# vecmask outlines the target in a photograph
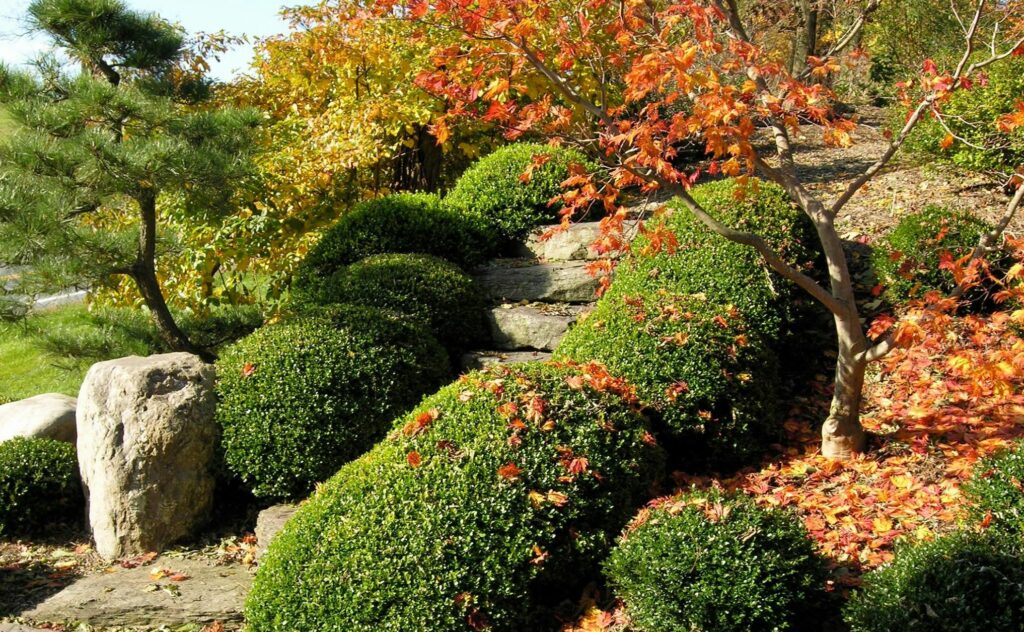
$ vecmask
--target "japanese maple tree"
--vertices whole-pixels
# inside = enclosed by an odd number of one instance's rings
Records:
[[[433,131],[440,142],[459,119],[483,120],[502,127],[510,140],[528,133],[545,135],[555,143],[572,143],[600,158],[607,169],[608,183],[595,184],[582,175],[566,182],[565,219],[598,201],[610,212],[604,223],[610,234],[621,228],[625,213],[615,202],[622,189],[660,190],[680,198],[688,210],[718,235],[756,249],[768,266],[818,300],[833,316],[838,343],[834,396],[822,430],[822,454],[843,459],[865,447],[860,411],[866,367],[902,343],[913,344],[905,326],[875,327],[870,337],[856,303],[850,265],[835,225],[852,200],[894,158],[920,121],[939,114],[951,94],[982,82],[987,67],[1024,52],[1024,3],[1018,1],[952,0],[948,6],[963,53],[949,68],[921,59],[919,76],[903,87],[908,116],[883,153],[832,200],[811,191],[794,155],[801,124],[818,126],[826,143],[843,147],[853,144],[857,121],[834,112],[831,79],[847,58],[863,54],[856,47],[863,29],[884,0],[842,2],[841,24],[833,23],[829,46],[791,40],[807,37],[806,30],[781,30],[753,10],[758,4],[726,0],[377,0],[373,11],[378,19],[408,19],[462,35],[457,44],[446,42],[432,50],[432,68],[418,75],[417,85],[447,100],[445,115],[435,120]],[[707,172],[745,178],[755,174],[781,185],[814,224],[828,265],[826,283],[789,265],[761,236],[720,223],[689,195],[690,186],[702,175],[701,169],[678,159],[681,147],[697,142],[708,154]],[[1024,198],[1024,188],[1008,182],[1016,191],[997,230],[984,236],[965,270],[995,245]],[[804,63],[790,63],[794,50],[813,50]],[[757,143],[759,132],[767,135],[769,149]]]

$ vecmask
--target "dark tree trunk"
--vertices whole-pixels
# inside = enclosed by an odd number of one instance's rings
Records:
[[[199,356],[208,362],[214,359],[209,352],[194,345],[188,337],[176,324],[164,297],[155,271],[156,247],[156,192],[149,190],[142,193],[137,200],[140,208],[140,228],[138,248],[135,261],[131,267],[131,276],[135,281],[142,297],[152,316],[159,335],[172,350],[191,353]]]
[[[818,22],[819,12],[815,6],[815,0],[799,0],[800,23],[797,33],[790,65],[791,74],[798,75],[806,68],[808,56],[815,55],[818,35]]]

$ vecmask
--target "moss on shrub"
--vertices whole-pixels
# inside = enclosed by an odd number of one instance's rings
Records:
[[[413,405],[445,380],[450,371],[445,351],[427,331],[377,310],[365,307],[341,306],[264,328],[226,349],[217,363],[219,404],[216,415],[223,431],[222,446],[227,467],[261,497],[301,497],[347,462],[363,453],[385,434],[391,419]]]
[[[494,630],[548,629],[556,625],[542,614],[543,606],[569,595],[588,579],[637,504],[641,503],[660,462],[660,451],[652,444],[627,388],[597,368],[528,364],[471,373],[427,399],[413,412],[398,420],[389,436],[363,457],[344,466],[287,524],[263,559],[245,609],[253,632],[305,630],[335,631]]]
[[[472,216],[459,213],[443,206],[436,195],[419,193],[413,194],[406,193],[368,200],[357,205],[343,216],[328,230],[299,266],[293,282],[293,291],[298,299],[316,302],[323,285],[336,272],[346,266],[369,256],[387,253],[416,253],[433,255],[450,261],[466,269],[482,263],[496,251],[496,237],[487,224]]]
[[[84,502],[75,447],[69,443],[48,439],[31,439],[18,437],[0,443],[0,534],[24,534],[43,529],[49,525],[79,519]]]
[[[970,511],[973,519],[980,523],[987,523],[989,528],[996,532],[1017,537],[1024,537],[1024,444],[1018,443],[1013,449],[1002,452],[979,463],[971,480],[964,488],[966,497],[971,501]]]
[[[889,632],[894,630],[940,632],[1024,629],[1024,559],[1008,542],[969,532],[961,532],[932,541],[899,549],[893,563],[865,575],[863,588],[855,592],[844,611],[844,618],[854,632]]]
[[[570,166],[577,165],[594,172],[597,167],[576,150],[529,143],[517,143],[500,148],[477,162],[461,176],[444,200],[445,206],[476,220],[485,222],[494,227],[504,238],[513,239],[521,238],[537,226],[558,221],[561,204],[549,205],[550,201],[564,191],[562,183],[570,177]],[[524,182],[521,178],[537,156],[546,156],[550,158],[541,166],[533,169],[528,181]]]
[[[452,263],[427,255],[403,254],[385,254],[371,256],[338,272],[325,289],[324,302],[360,304],[406,314],[427,326],[444,345],[456,349],[465,349],[469,344],[482,339],[485,333],[483,316],[484,300],[474,280]]]
[[[954,260],[970,254],[977,245],[982,234],[992,227],[967,211],[956,211],[937,206],[930,206],[921,212],[908,215],[891,231],[876,244],[871,255],[871,263],[881,284],[885,287],[885,295],[891,303],[900,304],[914,298],[919,298],[932,289],[948,293],[955,289],[957,284],[951,272],[940,268],[942,256],[947,252]]]
[[[704,632],[743,632],[751,630],[791,630],[821,600],[824,584],[824,566],[815,554],[814,547],[799,519],[785,511],[759,508],[746,498],[730,498],[714,492],[684,494],[641,512],[605,564],[605,572],[636,626],[646,632],[673,632],[683,630],[700,630]]]

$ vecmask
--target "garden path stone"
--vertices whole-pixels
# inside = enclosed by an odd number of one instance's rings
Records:
[[[187,352],[141,357],[135,356],[99,363],[90,367],[81,390],[77,417],[79,466],[88,500],[88,519],[96,544],[96,551],[106,559],[116,559],[159,550],[188,535],[206,520],[211,509],[214,485],[212,467],[218,430],[215,420],[214,368]]]
[[[543,305],[522,305],[506,304],[490,309],[487,313],[487,319],[494,345],[500,350],[512,350],[529,349],[550,351],[555,349],[558,343],[572,325],[576,322],[582,306],[567,306],[554,312],[545,309]]]
[[[38,632],[39,628],[32,627],[16,623],[0,623],[0,632]]]
[[[501,364],[517,364],[536,361],[545,361],[550,360],[552,356],[551,352],[535,351],[520,351],[516,352],[498,351],[473,351],[463,355],[461,362],[463,371],[477,370]]]
[[[72,443],[76,442],[76,398],[61,394],[49,393],[0,405],[0,442],[17,437],[38,438],[47,438]]]
[[[566,261],[599,259],[603,257],[614,258],[621,253],[607,253],[602,255],[593,245],[601,236],[600,222],[578,222],[570,225],[568,229],[551,232],[557,225],[543,226],[530,233],[526,240],[517,246],[517,254],[524,257],[534,257],[547,261]],[[625,231],[627,238],[636,232],[636,221],[626,221]],[[548,239],[542,237],[550,232]]]
[[[552,262],[535,264],[518,260],[498,260],[477,270],[477,278],[488,295],[495,300],[582,303],[593,302],[600,282],[587,271],[587,261]]]
[[[240,622],[243,617],[244,600],[251,586],[253,573],[238,564],[220,566],[201,560],[161,557],[151,564],[131,569],[114,566],[108,572],[85,576],[21,616],[31,621],[54,623],[85,623],[92,626],[163,626],[172,627],[177,625]],[[176,582],[153,574],[162,569],[185,575],[189,578]]]
[[[256,555],[257,559],[264,553],[275,535],[283,528],[285,524],[298,509],[298,505],[292,504],[278,504],[270,507],[260,512],[257,518],[255,533],[257,540]]]

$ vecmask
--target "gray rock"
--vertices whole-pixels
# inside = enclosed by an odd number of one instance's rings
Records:
[[[76,442],[76,398],[61,394],[51,393],[36,396],[0,406],[0,442],[16,437],[39,438],[47,438],[72,443]]]
[[[498,349],[505,350],[533,349],[538,350],[554,350],[571,325],[575,323],[580,308],[576,306],[566,308],[554,313],[534,305],[502,305],[488,311],[487,318],[493,342]]]
[[[39,628],[32,627],[16,623],[0,623],[0,632],[39,632]]]
[[[290,504],[280,504],[268,508],[260,512],[257,518],[255,533],[257,540],[256,555],[257,559],[264,553],[275,535],[283,528],[285,524],[298,509],[298,505]]]
[[[596,291],[600,282],[586,270],[587,262],[581,261],[559,262],[517,266],[499,261],[479,269],[477,277],[486,293],[494,299],[514,302],[523,301],[586,303],[596,300]]]
[[[518,248],[518,255],[526,257],[534,257],[548,261],[592,260],[604,257],[617,258],[621,253],[612,252],[602,255],[592,245],[601,237],[600,222],[581,222],[570,225],[568,229],[551,232],[557,226],[543,226],[532,232]],[[626,237],[630,238],[635,230],[636,222],[629,220],[626,224]],[[542,238],[549,233],[551,233],[547,239]]]
[[[505,352],[499,351],[475,351],[464,354],[461,361],[463,371],[477,370],[500,364],[517,364],[535,361],[548,361],[552,356],[551,352],[533,351]]]
[[[134,356],[96,364],[89,369],[80,393],[77,421],[79,465],[88,500],[88,517],[98,553],[109,560],[159,550],[191,533],[209,515],[214,484],[211,468],[218,431],[215,419],[214,369],[192,354],[176,353],[143,358]]]
[[[113,566],[110,571],[83,577],[21,616],[31,621],[62,623],[85,623],[92,626],[163,626],[172,627],[188,624],[229,623],[242,621],[244,601],[252,583],[252,573],[239,564],[219,566],[203,560],[159,558],[152,564],[132,569]],[[157,579],[153,572],[164,569],[185,575],[187,579],[175,582],[166,577]]]

